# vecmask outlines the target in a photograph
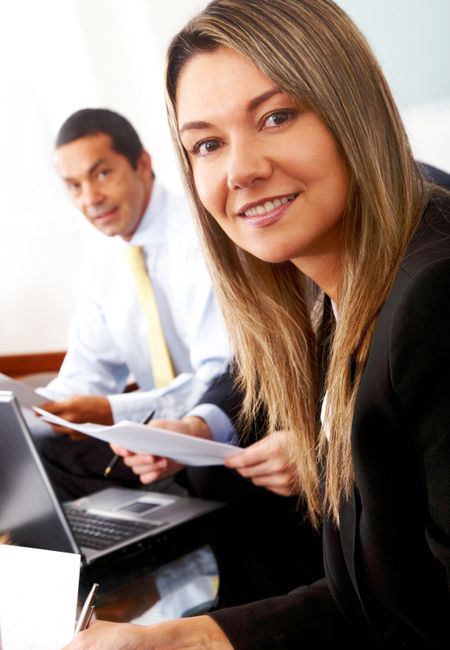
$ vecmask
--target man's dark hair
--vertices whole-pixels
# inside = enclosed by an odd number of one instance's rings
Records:
[[[143,145],[135,129],[125,117],[109,109],[95,108],[87,108],[78,111],[69,116],[60,128],[56,137],[55,146],[57,148],[84,137],[97,134],[105,134],[111,137],[113,150],[127,158],[133,168],[136,169],[138,160],[143,150]]]

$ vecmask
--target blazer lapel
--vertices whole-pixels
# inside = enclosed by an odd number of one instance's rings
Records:
[[[355,568],[355,550],[357,518],[356,513],[356,500],[353,492],[346,503],[342,507],[340,513],[340,525],[339,529],[343,554],[350,578],[356,591],[358,591]]]

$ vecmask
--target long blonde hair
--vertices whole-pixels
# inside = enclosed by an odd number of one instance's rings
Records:
[[[244,410],[249,418],[262,402],[268,410],[268,429],[281,428],[292,431],[292,452],[297,464],[311,522],[318,526],[322,513],[319,466],[325,463],[325,507],[338,523],[340,503],[350,495],[354,481],[350,443],[351,425],[355,395],[367,357],[376,319],[394,277],[401,257],[423,210],[427,193],[386,81],[365,39],[345,13],[330,0],[214,0],[173,39],[167,55],[166,92],[169,119],[185,183],[192,200],[217,291],[234,346],[240,382],[246,391]],[[176,108],[176,84],[181,67],[197,53],[212,51],[221,46],[229,47],[246,57],[299,104],[310,106],[321,118],[333,136],[350,171],[350,190],[343,220],[344,252],[339,298],[339,316],[331,343],[327,384],[328,443],[318,427],[319,373],[317,358],[317,333],[313,305],[317,306],[318,290],[289,262],[269,265],[234,245],[201,204],[196,191],[189,161],[178,136]]]

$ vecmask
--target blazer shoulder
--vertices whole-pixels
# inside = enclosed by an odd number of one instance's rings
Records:
[[[426,206],[419,224],[414,234],[403,258],[400,269],[408,275],[411,276],[420,271],[431,263],[450,259],[450,194],[446,196],[433,197]]]

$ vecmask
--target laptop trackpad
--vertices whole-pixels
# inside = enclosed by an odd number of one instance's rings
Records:
[[[116,509],[119,513],[121,511],[134,513],[139,514],[143,514],[148,512],[155,508],[160,507],[165,504],[158,503],[145,501],[137,499],[124,505]]]

